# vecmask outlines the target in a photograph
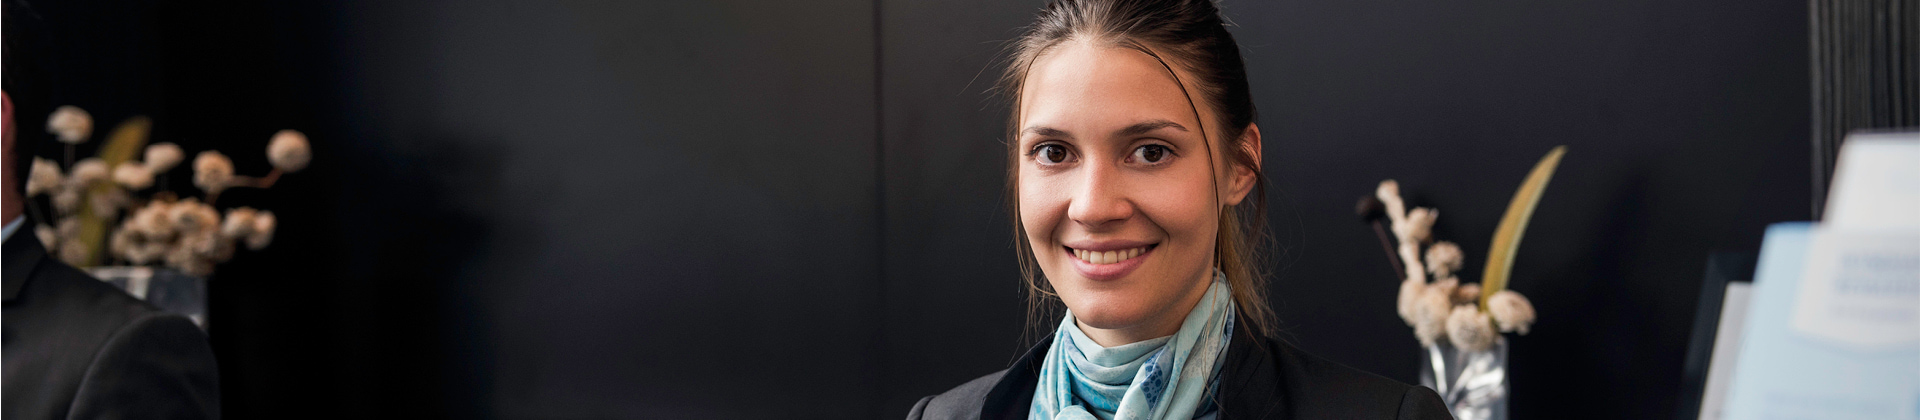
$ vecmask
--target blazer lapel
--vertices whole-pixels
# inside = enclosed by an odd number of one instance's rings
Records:
[[[17,297],[33,271],[46,257],[46,251],[39,242],[38,238],[31,229],[31,224],[26,224],[2,244],[5,266],[0,275],[0,280],[4,280],[4,301],[11,302]]]
[[[1049,335],[1029,350],[1010,367],[984,398],[980,420],[1023,420],[1028,417],[1042,362],[1053,340],[1054,335]]]
[[[1277,351],[1276,344],[1251,331],[1243,322],[1235,328],[1222,369],[1219,393],[1220,419],[1225,420],[1284,418],[1288,402],[1279,388],[1277,367],[1272,352]]]

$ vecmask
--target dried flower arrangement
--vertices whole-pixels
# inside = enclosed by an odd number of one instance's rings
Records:
[[[1356,211],[1374,227],[1402,280],[1397,303],[1398,314],[1414,331],[1416,339],[1424,346],[1432,346],[1444,339],[1456,348],[1467,351],[1479,351],[1491,348],[1500,333],[1513,332],[1527,335],[1536,316],[1533,306],[1521,293],[1506,288],[1516,249],[1531,215],[1565,148],[1561,146],[1554,149],[1536,165],[1513,199],[1495,234],[1494,242],[1480,283],[1461,283],[1457,276],[1466,257],[1458,245],[1447,241],[1433,242],[1432,228],[1439,215],[1438,209],[1422,207],[1407,209],[1396,180],[1385,180],[1379,184],[1373,196],[1363,198]],[[1391,227],[1381,227],[1380,220],[1383,216]]]
[[[74,161],[74,146],[89,141],[93,130],[92,116],[78,107],[62,106],[48,118],[47,130],[66,146],[66,171],[50,159],[34,158],[26,188],[29,197],[47,194],[54,208],[54,223],[41,223],[35,233],[51,253],[72,266],[87,267],[110,261],[133,265],[162,264],[194,276],[210,276],[216,264],[231,259],[238,243],[256,251],[270,245],[278,222],[272,212],[245,207],[227,208],[224,218],[214,206],[221,192],[235,187],[271,188],[283,174],[299,172],[311,162],[311,150],[305,135],[295,130],[280,130],[269,141],[266,154],[274,170],[260,178],[236,175],[232,161],[218,151],[202,151],[192,160],[193,185],[205,193],[205,200],[193,197],[180,198],[165,186],[167,173],[185,160],[185,150],[173,143],[146,144],[151,123],[146,117],[133,117],[116,128],[95,156]],[[43,221],[48,220],[29,203],[29,211]]]

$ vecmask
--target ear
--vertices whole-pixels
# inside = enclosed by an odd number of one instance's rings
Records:
[[[1262,138],[1257,124],[1250,124],[1235,145],[1250,156],[1255,166],[1250,168],[1245,166],[1235,164],[1231,166],[1229,189],[1225,195],[1227,205],[1232,206],[1240,204],[1256,185],[1262,159]]]

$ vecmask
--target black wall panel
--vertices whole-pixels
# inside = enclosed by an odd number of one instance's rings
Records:
[[[291,4],[265,13],[306,27],[287,28],[294,38],[293,77],[315,104],[316,184],[328,197],[309,215],[334,222],[326,231],[286,234],[281,244],[316,241],[320,256],[287,256],[278,262],[324,270],[299,294],[244,278],[277,268],[223,270],[214,335],[227,370],[229,405],[241,417],[267,416],[304,405],[349,416],[408,414],[457,417],[546,418],[822,418],[873,415],[879,302],[871,4],[867,2],[422,2]],[[324,316],[279,313],[257,301],[276,298],[296,301]],[[318,336],[273,334],[281,328],[317,329]]]
[[[1347,2],[1247,2],[1227,6],[1248,54],[1267,135],[1267,164],[1281,189],[1274,218],[1296,251],[1272,295],[1302,347],[1360,368],[1408,381],[1415,380],[1416,346],[1393,313],[1394,282],[1375,241],[1351,216],[1351,203],[1382,178],[1398,178],[1416,203],[1442,209],[1436,235],[1458,242],[1468,254],[1466,278],[1478,278],[1497,221],[1528,168],[1556,144],[1570,149],[1538,209],[1519,253],[1511,286],[1532,298],[1542,318],[1532,335],[1514,338],[1512,346],[1515,417],[1650,418],[1670,416],[1698,284],[1711,249],[1755,249],[1765,223],[1808,218],[1797,202],[1808,195],[1808,178],[1790,173],[1803,168],[1806,94],[1804,7],[1795,3],[1705,2],[1539,2],[1471,1],[1424,3],[1353,1]]]
[[[1025,350],[1022,330],[1026,310],[1015,257],[1011,220],[1004,203],[1006,102],[988,95],[998,78],[1003,41],[1017,34],[1014,28],[1025,24],[1037,2],[1013,3],[991,6],[965,1],[880,3],[881,74],[886,204],[886,249],[887,311],[885,381],[890,384],[882,401],[888,415],[901,414],[920,398],[1005,367]]]
[[[155,140],[229,151],[244,174],[266,171],[258,149],[275,129],[300,128],[314,138],[315,164],[271,190],[221,199],[276,210],[284,225],[273,248],[236,257],[213,281],[212,332],[231,418],[282,417],[290,413],[358,417],[551,418],[897,418],[917,399],[1005,366],[1019,352],[1024,313],[1002,193],[1004,106],[987,96],[1002,46],[1041,4],[1037,1],[612,2],[434,1],[265,2],[251,5],[76,0],[38,6],[52,37],[50,103],[89,106],[106,123],[138,112],[156,116]],[[1765,223],[1809,218],[1807,9],[1804,3],[1733,1],[1228,1],[1224,3],[1248,62],[1265,137],[1272,224],[1280,246],[1273,295],[1286,340],[1330,359],[1405,381],[1414,381],[1417,347],[1392,310],[1396,283],[1371,233],[1351,216],[1351,204],[1382,178],[1401,179],[1415,203],[1442,209],[1438,236],[1461,243],[1476,277],[1494,224],[1527,168],[1554,144],[1571,147],[1528,232],[1512,285],[1534,299],[1542,321],[1513,344],[1514,415],[1522,418],[1641,418],[1670,416],[1704,260],[1714,250],[1753,250]]]

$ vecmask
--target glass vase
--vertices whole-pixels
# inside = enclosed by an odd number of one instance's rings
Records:
[[[104,266],[88,268],[89,274],[102,281],[118,287],[135,297],[143,300],[163,311],[186,316],[202,329],[206,330],[207,296],[206,279],[186,274],[173,269],[141,266]]]
[[[1509,384],[1506,374],[1508,345],[1504,337],[1497,336],[1491,348],[1479,351],[1461,351],[1445,340],[1423,349],[1420,373],[1421,384],[1437,391],[1457,420],[1507,420]]]

